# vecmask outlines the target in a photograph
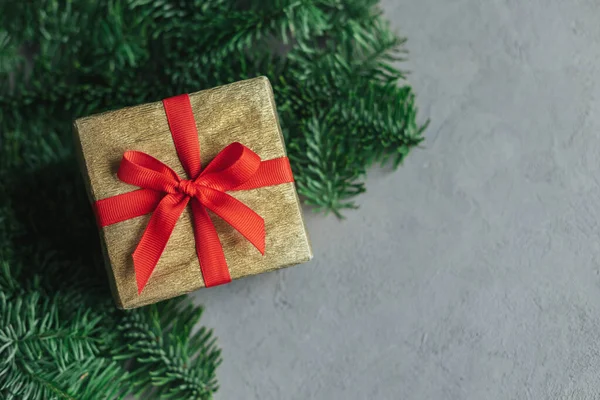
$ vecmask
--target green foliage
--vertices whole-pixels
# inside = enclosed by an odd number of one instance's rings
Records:
[[[52,290],[60,287],[52,279],[39,275],[29,276],[25,269],[3,262],[0,271],[0,399],[76,399],[81,400],[122,399],[129,394],[136,394],[140,398],[177,398],[209,399],[217,387],[215,371],[220,362],[220,353],[211,332],[203,327],[192,335],[191,331],[200,319],[202,309],[192,305],[183,297],[128,312],[116,310],[105,290],[94,290],[93,279],[70,283],[64,290]],[[60,272],[50,260],[45,266],[50,274]],[[14,276],[15,271],[25,276]]]
[[[0,337],[2,360],[0,367],[3,386],[0,391],[5,399],[39,398],[72,398],[76,394],[82,398],[93,398],[93,394],[99,389],[114,397],[123,391],[126,374],[116,363],[107,358],[97,357],[104,340],[99,334],[101,330],[101,318],[89,309],[78,307],[67,321],[61,318],[61,304],[65,299],[55,295],[42,300],[39,292],[30,292],[9,300],[4,293],[0,293],[1,324]],[[91,375],[94,379],[87,379]]]
[[[148,310],[144,309],[131,311],[123,320],[119,328],[127,343],[114,351],[115,359],[134,360],[133,370],[137,372],[134,382],[134,390],[144,398],[149,398],[151,393],[159,394],[161,399],[197,398],[202,399],[208,398],[217,388],[215,373],[216,368],[220,363],[220,351],[216,348],[215,341],[210,331],[202,327],[192,334],[192,329],[198,322],[202,314],[202,310],[184,302],[183,298],[161,303]]]
[[[210,331],[203,328],[193,332],[202,310],[182,298],[128,312],[117,311],[110,301],[95,226],[72,152],[71,121],[78,117],[262,75],[268,76],[274,87],[278,109],[298,187],[305,202],[318,210],[342,215],[343,209],[355,207],[354,197],[365,190],[363,180],[368,167],[376,163],[400,164],[411,149],[422,141],[423,126],[417,122],[414,94],[395,64],[404,58],[403,40],[397,37],[382,18],[374,0],[36,0],[28,1],[7,0],[0,2],[0,399],[112,399],[135,393],[141,398],[210,398],[217,387],[215,371],[221,360]]]

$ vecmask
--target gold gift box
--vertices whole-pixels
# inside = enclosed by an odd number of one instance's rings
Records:
[[[116,174],[123,154],[128,150],[142,151],[158,159],[170,167],[182,177],[186,176],[175,149],[162,101],[108,112],[79,119],[73,124],[82,171],[91,202],[139,189],[119,180]],[[146,215],[100,228],[100,234],[112,291],[118,307],[126,309],[143,306],[203,288],[204,284],[195,247],[190,208],[189,204],[178,222],[158,263],[144,290],[138,295],[132,256],[151,215]],[[189,94],[199,136],[202,165],[206,166],[219,152],[232,142],[241,142],[265,160],[287,156],[277,114],[272,89],[267,78],[259,77]],[[264,256],[232,227],[209,212],[219,235],[232,279],[266,272],[308,261],[312,258],[312,251],[302,216],[299,200],[293,182],[249,190],[228,192],[264,218],[266,231],[266,250]]]

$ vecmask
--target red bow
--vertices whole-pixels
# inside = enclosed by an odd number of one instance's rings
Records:
[[[178,156],[187,174],[192,179],[182,179],[170,168],[158,160],[142,152],[125,151],[117,175],[121,181],[143,188],[135,191],[97,201],[95,205],[99,223],[102,227],[153,212],[150,220],[133,254],[134,266],[139,294],[143,290],[162,254],[177,221],[187,205],[191,201],[196,248],[205,285],[208,287],[230,282],[231,278],[217,232],[206,209],[210,210],[236,229],[264,255],[265,249],[265,231],[264,220],[250,208],[225,192],[235,190],[246,190],[294,181],[287,156],[262,162],[258,155],[240,143],[232,143],[224,149],[201,172],[200,151],[196,126],[188,95],[181,95],[163,100],[163,103]]]

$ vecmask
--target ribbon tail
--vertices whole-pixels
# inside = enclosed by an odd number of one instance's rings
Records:
[[[181,214],[189,201],[189,197],[182,194],[168,194],[162,199],[154,211],[140,241],[137,246],[133,254],[134,267],[138,289],[138,295],[142,292],[154,270],[165,248],[169,238]]]
[[[231,281],[229,270],[217,232],[211,219],[208,213],[202,204],[194,197],[191,204],[192,206],[197,255],[200,262],[200,266],[206,287],[211,287],[227,283]]]
[[[251,209],[240,201],[225,193],[206,187],[202,189],[202,204],[220,217],[239,232],[259,250],[264,256],[265,248],[265,226],[264,219]]]

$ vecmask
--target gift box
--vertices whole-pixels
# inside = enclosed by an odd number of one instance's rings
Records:
[[[158,102],[121,109],[75,120],[74,131],[84,180],[97,217],[106,266],[117,306],[124,309],[139,307],[203,288],[223,284],[235,279],[305,262],[313,258],[279,124],[272,90],[268,79],[260,77],[186,95],[175,96]]]

